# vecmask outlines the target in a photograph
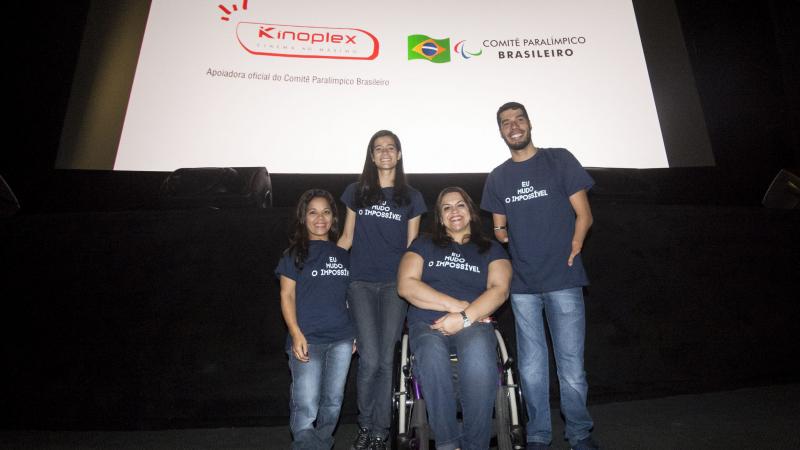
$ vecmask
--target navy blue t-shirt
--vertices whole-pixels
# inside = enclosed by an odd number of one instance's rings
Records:
[[[408,250],[417,254],[422,257],[424,262],[421,280],[435,290],[460,300],[471,302],[478,298],[487,289],[488,267],[491,262],[500,259],[508,259],[508,255],[501,245],[493,240],[489,249],[481,254],[476,245],[469,242],[463,245],[454,242],[445,248],[437,246],[432,240],[430,236],[421,236],[412,243]],[[407,314],[408,326],[418,322],[432,323],[446,313],[439,311],[426,310],[411,305]]]
[[[396,280],[398,264],[407,247],[408,235],[408,221],[425,213],[427,209],[420,192],[410,187],[406,188],[410,201],[404,206],[398,206],[393,199],[394,188],[383,188],[382,193],[385,200],[370,207],[360,208],[356,207],[357,182],[348,186],[341,197],[342,202],[357,215],[351,251],[352,273],[352,280],[375,282],[387,282]]]
[[[297,323],[309,344],[323,344],[336,342],[356,336],[355,329],[350,318],[346,301],[346,292],[350,279],[349,254],[334,243],[329,241],[311,240],[309,244],[309,251],[302,271],[298,271],[293,261],[293,256],[288,254],[282,257],[275,271],[277,276],[284,276],[296,282],[295,295]],[[291,336],[287,340],[287,349],[291,347]]]
[[[575,258],[571,267],[567,265],[575,228],[575,213],[569,200],[570,196],[581,190],[589,190],[595,182],[571,153],[564,149],[556,148],[538,149],[534,157],[520,163],[509,159],[492,171],[486,180],[481,201],[481,208],[490,212],[506,215],[508,224],[509,246],[512,258],[513,275],[511,293],[540,293],[587,285],[588,281],[580,255]]]

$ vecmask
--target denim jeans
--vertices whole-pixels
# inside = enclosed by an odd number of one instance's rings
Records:
[[[396,282],[376,282],[352,281],[348,289],[347,298],[357,331],[357,345],[359,357],[356,382],[357,392],[357,404],[359,409],[358,424],[370,430],[372,435],[385,438],[388,434],[391,423],[392,377],[395,345],[400,339],[409,303],[398,296]]]
[[[409,328],[410,347],[414,357],[414,373],[420,383],[426,404],[429,422],[433,430],[437,449],[448,450],[459,448],[465,449],[488,449],[492,433],[492,413],[498,387],[499,376],[497,367],[496,338],[491,324],[477,323],[453,335],[446,336],[430,328],[429,324],[420,322]],[[457,418],[457,398],[453,380],[453,369],[449,356],[453,352],[459,357],[456,370],[459,385],[458,396],[462,406],[463,427],[459,426]]]
[[[552,340],[559,381],[561,409],[565,419],[565,437],[572,445],[590,435],[593,423],[586,406],[588,388],[584,366],[585,312],[582,287],[573,288],[536,294],[511,294],[511,301],[515,319],[517,339],[518,366],[520,371],[521,383],[529,417],[527,428],[527,441],[550,444],[552,436],[549,397],[549,381],[548,352],[542,311],[546,317]]]
[[[352,353],[352,340],[349,339],[329,344],[308,344],[309,362],[302,362],[296,359],[291,350],[287,351],[292,378],[290,400],[290,427],[293,437],[292,449],[331,449],[334,442],[332,434],[337,424],[344,395],[344,389]]]

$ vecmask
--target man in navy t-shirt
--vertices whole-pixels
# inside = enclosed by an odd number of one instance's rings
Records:
[[[528,411],[527,437],[528,449],[547,449],[552,439],[549,401],[548,354],[542,312],[546,316],[553,343],[554,355],[558,369],[562,412],[566,421],[565,434],[573,449],[591,449],[600,448],[590,439],[593,423],[586,406],[588,386],[584,370],[583,357],[585,330],[585,317],[582,287],[588,284],[580,253],[584,240],[593,220],[587,194],[594,182],[573,155],[565,149],[554,148],[538,149],[531,142],[531,122],[523,105],[511,102],[501,106],[497,113],[497,120],[501,135],[511,152],[511,158],[493,170],[486,179],[480,207],[492,213],[496,238],[509,245],[513,270],[511,297],[517,333],[517,348],[523,391]]]

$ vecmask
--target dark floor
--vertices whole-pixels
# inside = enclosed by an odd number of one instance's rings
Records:
[[[800,384],[742,389],[734,391],[595,405],[590,408],[596,424],[595,438],[605,449],[646,449],[650,450],[697,449],[800,449]],[[154,431],[0,431],[0,449],[255,449],[289,448],[290,436],[286,427],[191,429]],[[356,431],[354,424],[343,424],[338,429],[336,449],[347,449]],[[557,419],[553,436],[560,436],[564,426]],[[552,449],[565,449],[569,447],[562,440],[556,440]]]

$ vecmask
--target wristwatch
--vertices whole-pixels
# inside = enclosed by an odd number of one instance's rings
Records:
[[[469,327],[472,323],[472,321],[468,318],[467,314],[463,311],[460,312],[463,320],[463,328],[465,328]]]

